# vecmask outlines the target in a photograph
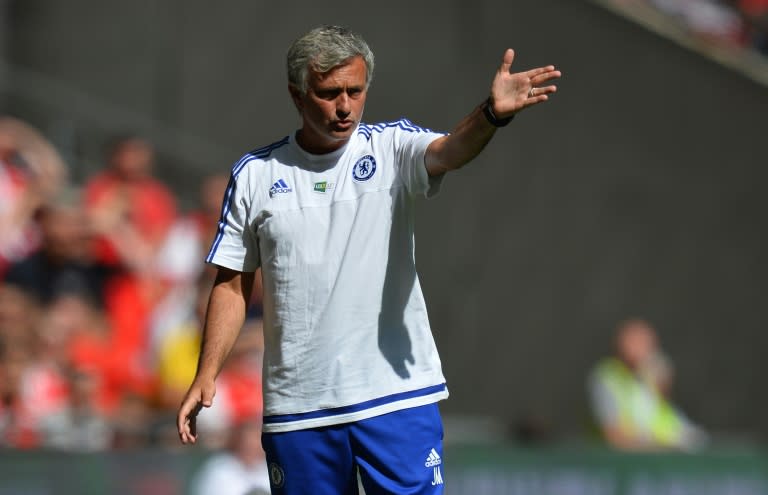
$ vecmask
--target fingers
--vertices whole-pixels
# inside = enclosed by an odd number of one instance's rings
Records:
[[[510,73],[511,66],[514,60],[515,54],[514,50],[510,48],[506,50],[503,56],[502,63],[500,67],[499,72],[504,73]]]
[[[529,78],[533,78],[542,74],[551,72],[555,72],[555,66],[551,65],[536,68],[525,71],[525,75],[529,77]]]
[[[525,74],[530,78],[532,86],[537,86],[547,82],[551,80],[559,78],[562,74],[559,70],[555,70],[554,66],[548,66],[529,71]]]
[[[194,443],[196,442],[196,417],[202,406],[196,399],[188,396],[182,404],[177,417],[177,427],[180,439],[183,444]]]
[[[549,100],[548,95],[556,92],[558,88],[554,85],[540,86],[554,79],[561,77],[561,72],[555,69],[552,65],[526,71],[526,74],[529,78],[531,86],[525,102],[525,107]]]
[[[557,87],[554,85],[543,87],[532,87],[528,94],[528,98],[536,98],[547,95],[553,93],[557,91]]]
[[[215,387],[212,383],[211,385],[199,387],[193,386],[188,393],[181,405],[177,417],[177,427],[180,439],[183,444],[195,443],[197,438],[196,423],[197,416],[203,407],[210,407],[213,402],[213,398],[215,394]]]

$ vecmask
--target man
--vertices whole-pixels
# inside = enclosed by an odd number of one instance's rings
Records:
[[[630,451],[679,450],[692,450],[702,447],[706,440],[706,434],[686,417],[671,401],[669,397],[672,376],[671,365],[660,348],[656,331],[647,321],[640,319],[629,319],[618,324],[615,340],[615,356],[603,359],[597,363],[589,376],[588,386],[592,411],[602,438],[613,448]]]
[[[415,198],[436,193],[443,175],[466,164],[480,152],[497,130],[523,109],[545,101],[557,88],[546,84],[561,75],[552,65],[512,75],[513,50],[507,50],[491,86],[490,97],[460,122],[451,135],[436,134],[404,120],[374,125],[360,123],[374,66],[373,54],[361,37],[342,28],[327,25],[313,30],[294,42],[287,55],[289,91],[302,119],[302,127],[293,135],[244,156],[234,167],[217,234],[207,260],[220,268],[212,290],[197,375],[178,413],[178,427],[182,443],[195,442],[195,416],[202,407],[210,407],[215,391],[214,380],[242,324],[256,268],[263,270],[265,338],[263,444],[268,458],[273,494],[356,494],[358,471],[367,495],[390,493],[443,493],[442,427],[436,402],[448,396],[414,263],[413,219]]]

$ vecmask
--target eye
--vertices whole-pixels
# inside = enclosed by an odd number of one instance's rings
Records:
[[[328,100],[332,100],[336,98],[340,94],[340,90],[336,89],[323,89],[315,91],[316,96],[321,99]]]

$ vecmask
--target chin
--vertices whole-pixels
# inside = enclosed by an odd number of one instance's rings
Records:
[[[329,136],[330,139],[337,141],[342,141],[347,140],[351,137],[355,130],[357,126],[345,131],[332,131]]]

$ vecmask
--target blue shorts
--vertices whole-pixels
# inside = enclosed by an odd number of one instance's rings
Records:
[[[355,495],[359,494],[357,477],[359,473],[366,495],[402,495],[443,494],[442,448],[443,428],[437,404],[430,404],[390,413],[351,423],[287,432],[262,434],[262,442],[267,458],[273,495]]]

